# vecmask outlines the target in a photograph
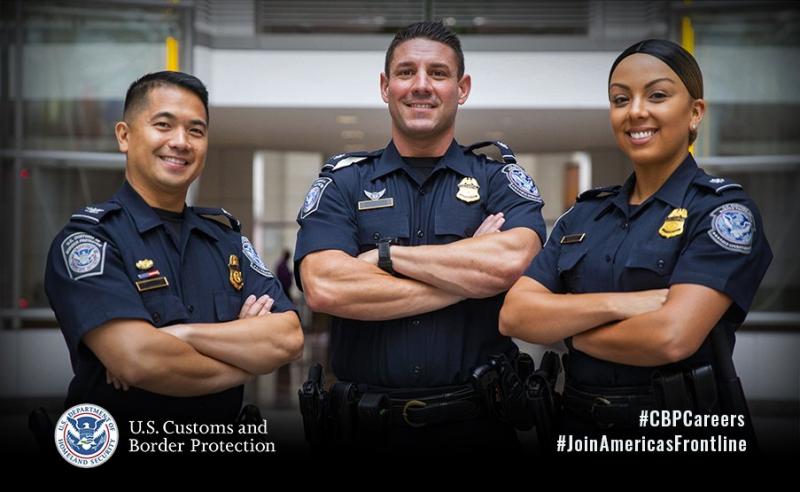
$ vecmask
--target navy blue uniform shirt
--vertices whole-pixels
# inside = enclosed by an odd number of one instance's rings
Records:
[[[674,284],[700,284],[726,294],[734,301],[720,321],[733,346],[734,331],[745,318],[757,289],[772,259],[772,253],[766,239],[758,210],[739,184],[707,175],[689,155],[655,194],[638,206],[629,206],[629,197],[635,183],[635,175],[631,175],[623,186],[596,189],[583,193],[574,206],[559,218],[545,246],[525,273],[555,293],[625,292],[667,288]],[[624,386],[649,384],[654,368],[636,367],[599,360],[577,350],[571,350],[567,377],[574,383],[597,386]],[[710,343],[707,339],[696,354],[676,365],[693,367],[713,362]]]
[[[216,394],[193,397],[172,397],[153,393],[137,388],[121,391],[106,383],[104,365],[81,340],[87,332],[111,320],[124,318],[139,319],[160,327],[181,323],[213,323],[235,320],[246,296],[267,294],[275,300],[272,312],[283,312],[295,309],[245,236],[240,235],[238,221],[221,209],[186,207],[179,242],[175,242],[157,213],[126,182],[110,201],[78,210],[52,243],[46,265],[45,288],[69,349],[74,376],[68,391],[67,406],[82,403],[97,403],[115,415],[162,418],[169,417],[234,421],[242,402],[243,385]],[[241,271],[243,285],[238,291],[230,278],[232,269]],[[224,225],[203,215],[226,215],[231,225]]]
[[[505,163],[474,154],[471,149],[481,145],[463,148],[454,141],[424,183],[399,154],[393,143],[379,151],[339,155],[330,160],[311,187],[298,217],[300,226],[295,253],[295,276],[300,287],[300,262],[308,254],[322,250],[340,250],[352,256],[374,248],[379,241],[391,238],[394,244],[413,246],[447,244],[472,236],[487,215],[503,212],[506,218],[502,230],[525,226],[545,238],[545,226],[540,211],[543,204],[535,184],[515,161],[513,154],[504,144],[496,143],[504,155]],[[385,321],[360,321],[333,317],[331,331],[331,364],[338,379],[387,387],[429,387],[459,384],[468,380],[471,370],[487,361],[488,355],[514,351],[514,342],[498,333],[498,314],[504,298],[503,294],[484,299],[469,299],[436,311],[401,319]]]

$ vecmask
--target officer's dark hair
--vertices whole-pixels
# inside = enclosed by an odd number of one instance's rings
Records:
[[[186,73],[175,71],[161,71],[147,74],[133,82],[128,89],[124,103],[123,118],[127,118],[132,111],[146,104],[149,91],[154,88],[173,85],[185,89],[195,94],[202,101],[206,114],[206,123],[209,119],[208,102],[208,92],[204,84],[196,77]]]
[[[656,57],[670,67],[678,76],[687,88],[690,95],[693,99],[703,99],[703,84],[702,73],[696,60],[689,52],[679,45],[671,41],[662,39],[649,39],[634,44],[623,51],[612,64],[609,74],[609,86],[613,72],[621,61],[632,54],[641,53]],[[697,130],[689,130],[689,145],[693,143],[697,136]]]
[[[440,21],[422,21],[409,25],[397,33],[390,44],[387,50],[385,60],[385,75],[389,77],[390,64],[396,47],[406,41],[418,38],[423,38],[442,43],[450,47],[455,52],[458,64],[458,79],[460,80],[465,72],[464,56],[459,38]]]

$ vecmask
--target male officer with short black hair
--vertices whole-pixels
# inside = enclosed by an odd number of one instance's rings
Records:
[[[119,419],[174,419],[233,423],[242,404],[243,384],[258,374],[264,374],[300,356],[304,344],[300,323],[292,305],[247,238],[240,233],[239,221],[223,210],[185,206],[188,186],[199,176],[205,164],[208,127],[208,93],[200,80],[185,73],[165,71],[146,75],[132,84],[125,98],[124,118],[115,128],[120,151],[127,155],[125,182],[110,201],[79,209],[52,243],[46,267],[46,291],[67,343],[75,376],[70,384],[66,406],[94,402]],[[220,216],[226,225],[209,217]]]
[[[498,334],[498,314],[505,293],[541,248],[546,229],[540,212],[543,202],[533,181],[517,163],[509,147],[496,141],[505,162],[497,162],[471,151],[493,141],[462,148],[454,139],[456,109],[468,99],[472,79],[466,74],[459,39],[440,22],[419,22],[397,33],[387,52],[379,87],[392,119],[392,140],[384,150],[336,155],[329,160],[310,189],[298,217],[300,227],[295,254],[295,275],[311,309],[333,315],[331,338],[331,364],[339,382],[352,383],[357,399],[355,436],[345,436],[347,429],[337,431],[343,440],[354,439],[366,447],[388,445],[390,449],[418,448],[460,450],[487,445],[511,450],[517,443],[514,428],[489,416],[483,397],[471,386],[471,373],[495,353],[514,358],[517,350],[511,339]],[[339,402],[352,396],[336,395],[336,385],[331,396]]]

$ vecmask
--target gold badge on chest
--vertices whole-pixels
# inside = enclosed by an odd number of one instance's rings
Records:
[[[672,210],[662,225],[659,230],[659,235],[665,238],[670,238],[681,235],[684,231],[684,223],[688,215],[687,209],[681,208]]]
[[[235,255],[230,255],[228,267],[229,267],[229,279],[232,286],[238,291],[242,289],[244,284],[243,279],[242,273],[240,269],[239,262],[239,258]]]
[[[459,199],[467,203],[471,203],[479,200],[480,198],[479,189],[480,187],[476,179],[472,177],[464,177],[458,184],[458,192],[456,196]]]

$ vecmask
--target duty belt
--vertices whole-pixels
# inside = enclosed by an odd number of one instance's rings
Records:
[[[642,410],[650,410],[658,408],[657,398],[652,386],[618,387],[609,388],[603,387],[589,387],[566,383],[564,393],[564,403],[565,409],[585,419],[589,419],[601,427],[607,428],[614,427],[634,427]]]
[[[421,388],[404,389],[373,387],[365,388],[362,399],[359,403],[359,422],[364,420],[374,413],[368,408],[383,405],[390,412],[389,419],[392,424],[417,428],[443,423],[467,420],[486,416],[487,412],[483,396],[475,390],[472,385],[463,385],[444,387],[419,389]]]

